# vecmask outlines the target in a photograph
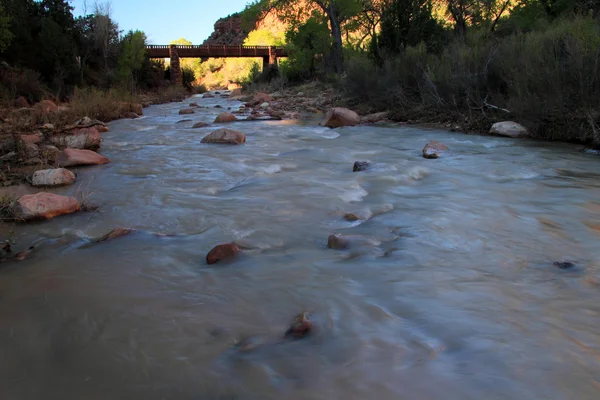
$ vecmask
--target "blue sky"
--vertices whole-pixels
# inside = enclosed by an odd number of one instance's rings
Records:
[[[144,31],[152,44],[167,44],[172,41],[183,37],[195,44],[200,44],[212,33],[214,24],[221,17],[243,10],[249,0],[135,0],[111,0],[112,19],[117,22],[121,30],[127,31],[131,29],[138,29]],[[70,0],[71,5],[75,7],[74,15],[81,15],[84,11],[84,0]],[[89,14],[93,9],[94,0],[87,0]],[[107,0],[98,0],[101,4]]]

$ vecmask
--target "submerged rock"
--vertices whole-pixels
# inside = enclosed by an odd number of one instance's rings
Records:
[[[132,233],[136,232],[136,230],[135,229],[118,227],[112,230],[108,233],[99,239],[94,242],[97,243],[106,241],[114,239],[131,234]]]
[[[525,137],[529,136],[527,128],[515,122],[511,121],[504,121],[493,124],[490,130],[490,134],[502,136],[506,137],[517,138]]]
[[[574,267],[576,265],[572,262],[568,261],[561,261],[559,262],[555,262],[552,264],[560,269],[570,269]]]
[[[380,245],[380,242],[371,238],[360,235],[351,235],[333,234],[328,237],[328,248],[339,250],[345,250],[357,246],[364,246],[369,247],[376,246]]]
[[[431,141],[423,148],[422,153],[424,158],[429,159],[434,159],[439,158],[442,153],[449,150],[449,148],[443,144],[437,141]]]
[[[312,323],[308,316],[308,312],[302,312],[294,318],[290,326],[284,335],[284,338],[297,339],[303,338],[307,336],[311,333],[312,329]]]
[[[232,243],[227,244],[220,244],[215,247],[207,254],[206,259],[207,264],[211,265],[227,259],[231,259],[238,255],[241,251],[237,245]]]
[[[216,144],[231,144],[236,145],[245,143],[246,138],[244,134],[240,132],[228,129],[223,128],[218,130],[211,133],[202,139],[201,143]]]
[[[50,193],[43,192],[30,195],[25,195],[18,199],[16,209],[16,213],[17,217],[24,220],[49,219],[62,215],[73,213],[80,210],[80,205],[76,198],[72,197],[62,196]]]
[[[179,112],[180,115],[183,115],[194,114],[195,112],[193,108],[184,108],[186,109],[181,109]]]
[[[353,172],[359,172],[365,170],[369,167],[369,163],[367,162],[356,161],[353,166]]]
[[[346,108],[337,107],[329,110],[320,124],[327,127],[332,128],[347,126],[354,126],[360,123],[361,120],[359,115],[355,112]]]
[[[230,122],[237,121],[237,117],[234,115],[228,112],[221,112],[216,118],[214,122],[215,123],[226,123]]]
[[[205,127],[210,125],[209,124],[204,122],[198,122],[191,127],[194,129]]]
[[[100,165],[105,164],[110,162],[110,159],[95,152],[90,150],[84,150],[67,148],[58,155],[56,162],[60,166],[65,167],[69,167],[83,165]]]
[[[34,173],[32,179],[32,186],[37,187],[50,187],[68,185],[74,183],[76,179],[75,173],[63,168],[57,168],[55,169],[39,170]]]
[[[353,222],[357,221],[361,219],[360,217],[353,213],[346,213],[344,216],[344,218],[346,221]]]
[[[381,112],[377,113],[371,114],[361,117],[361,123],[369,124],[371,123],[375,123],[386,120],[387,118],[388,113],[386,112]]]

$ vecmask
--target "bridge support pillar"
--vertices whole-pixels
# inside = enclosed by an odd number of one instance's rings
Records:
[[[267,70],[269,66],[273,66],[277,67],[277,56],[276,49],[270,45],[269,50],[269,55],[263,57],[263,72]]]
[[[170,78],[171,84],[180,85],[182,84],[182,78],[180,65],[180,61],[176,45],[169,45],[170,65]]]

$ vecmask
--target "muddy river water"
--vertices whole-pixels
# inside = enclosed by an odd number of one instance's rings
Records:
[[[111,165],[78,169],[78,184],[52,192],[85,197],[101,209],[40,223],[1,227],[2,238],[11,234],[21,248],[38,242],[37,250],[28,260],[0,265],[0,399],[416,399],[511,399],[592,400],[600,397],[600,158],[574,151],[574,146],[460,134],[408,126],[362,126],[332,130],[317,126],[314,119],[302,121],[234,122],[227,127],[246,133],[246,144],[238,146],[200,144],[213,127],[190,129],[196,121],[211,122],[221,109],[240,105],[224,98],[192,99],[204,107],[191,116],[178,116],[182,102],[149,107],[142,119],[113,121],[104,137],[102,153],[112,159]],[[234,241],[244,248],[244,255],[232,262],[207,267],[204,256],[214,245]],[[282,341],[288,323],[301,311],[308,311],[317,329],[304,340]],[[326,248],[331,233],[364,235],[368,241],[344,251]],[[440,140],[453,152],[437,160],[423,160],[420,151],[429,140]],[[88,242],[119,226],[137,229],[135,234],[91,246]],[[351,172],[356,160],[372,163],[367,171]],[[347,223],[342,215],[353,211],[361,220]],[[567,260],[574,265],[563,270],[552,263]],[[240,342],[257,346],[240,352]]]

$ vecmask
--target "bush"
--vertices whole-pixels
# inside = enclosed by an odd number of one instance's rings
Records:
[[[466,122],[469,129],[488,130],[490,122],[513,118],[525,124],[540,138],[599,143],[600,107],[598,96],[600,84],[600,24],[590,16],[558,21],[546,28],[525,33],[516,33],[500,40],[489,35],[474,32],[464,40],[457,40],[447,46],[439,55],[428,53],[425,44],[409,47],[401,54],[377,67],[365,59],[354,59],[348,66],[344,87],[352,104],[366,103],[373,109],[390,109],[395,117],[403,119],[412,118]]]

